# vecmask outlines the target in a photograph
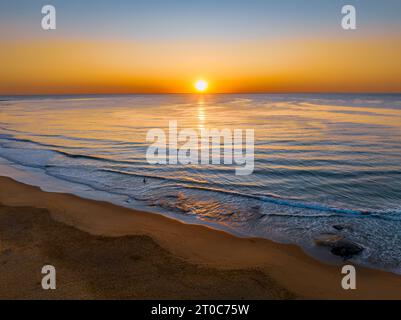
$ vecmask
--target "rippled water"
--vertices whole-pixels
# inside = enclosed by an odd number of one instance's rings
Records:
[[[195,221],[219,226],[240,235],[265,237],[278,241],[299,244],[309,251],[315,250],[314,238],[323,233],[338,233],[364,247],[364,252],[353,261],[401,273],[401,95],[210,95],[201,97],[194,95],[133,95],[129,96],[109,96],[0,98],[0,156],[14,164],[37,170],[63,181],[74,182],[124,199],[124,205],[139,203],[155,209],[163,209],[186,221]],[[169,120],[177,120],[179,128],[255,129],[255,172],[249,176],[235,176],[235,166],[216,165],[162,166],[148,164],[145,157],[147,148],[146,133],[153,128],[167,129]],[[334,229],[335,224],[345,228],[340,231]]]

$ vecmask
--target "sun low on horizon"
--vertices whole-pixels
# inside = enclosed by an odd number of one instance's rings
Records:
[[[55,20],[61,17],[54,30],[44,29],[41,23],[48,16],[41,13],[42,6],[34,1],[19,0],[9,1],[0,1],[0,31],[1,48],[0,53],[0,95],[89,94],[162,94],[277,93],[401,93],[401,36],[401,21],[396,13],[401,11],[401,0],[385,0],[386,4],[374,5],[375,0],[367,0],[359,7],[357,20],[365,21],[355,30],[344,30],[342,23],[344,17],[341,13],[342,0],[307,2],[301,6],[299,0],[243,1],[211,1],[189,1],[171,0],[167,6],[164,0],[144,1],[118,0],[119,6],[113,0],[91,1],[57,1]],[[294,5],[300,10],[292,12]],[[80,11],[75,10],[79,3]]]
[[[197,81],[196,81],[194,85],[196,90],[198,91],[196,92],[202,93],[206,92],[208,88],[208,86],[209,86],[207,81],[202,79],[201,79]]]

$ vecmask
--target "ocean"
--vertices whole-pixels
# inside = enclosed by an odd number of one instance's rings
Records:
[[[331,263],[340,263],[341,259],[334,257],[327,249],[316,245],[315,240],[322,235],[338,235],[365,248],[362,253],[352,258],[351,262],[370,267],[401,273],[401,95],[345,94],[248,94],[178,95],[116,95],[0,97],[0,174],[10,176],[20,181],[38,186],[47,191],[70,192],[84,197],[109,201],[121,205],[167,215],[185,222],[203,224],[230,232],[238,236],[267,238],[278,242],[296,244],[318,259]],[[169,121],[177,121],[179,129],[253,129],[255,136],[254,173],[247,176],[237,176],[233,165],[151,165],[145,158],[150,143],[145,140],[148,131],[155,128],[168,129]]]

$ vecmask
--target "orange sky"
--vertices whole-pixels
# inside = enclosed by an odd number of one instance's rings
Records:
[[[298,41],[290,38],[265,41],[190,41],[157,42],[147,41],[138,42],[93,40],[89,41],[77,40],[41,40],[18,42],[11,40],[2,43],[0,54],[0,94],[56,94],[79,93],[157,93],[194,92],[193,84],[199,77],[209,81],[209,92],[401,92],[401,38],[388,36],[387,38],[356,38],[350,37],[302,39]]]

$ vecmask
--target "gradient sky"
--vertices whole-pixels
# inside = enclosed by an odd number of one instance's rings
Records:
[[[208,79],[211,92],[401,92],[401,1],[397,0],[242,0],[180,0],[100,0],[94,1],[26,0],[0,1],[0,94],[93,93],[124,93],[193,92],[193,82],[200,78]],[[357,9],[357,31],[344,31],[341,27],[341,6],[352,3]],[[57,12],[57,30],[45,31],[41,29],[41,7],[47,4],[55,5]]]

